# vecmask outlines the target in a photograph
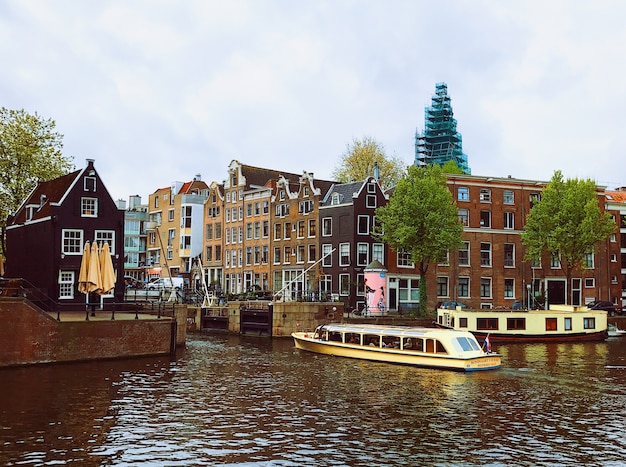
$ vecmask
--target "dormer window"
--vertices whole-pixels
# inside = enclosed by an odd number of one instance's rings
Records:
[[[25,209],[26,219],[26,221],[31,221],[35,212],[36,212],[37,208],[37,206],[35,205],[27,205]]]
[[[333,193],[331,199],[331,205],[339,205],[341,201],[341,195],[338,193]]]
[[[83,197],[81,200],[81,217],[98,217],[98,198],[92,198]]]
[[[96,192],[96,177],[90,176],[85,176],[84,179],[84,191],[89,192]]]

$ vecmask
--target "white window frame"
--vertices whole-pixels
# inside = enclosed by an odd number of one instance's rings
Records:
[[[59,292],[58,296],[59,300],[63,300],[74,299],[75,281],[75,271],[68,271],[60,270],[58,278]]]

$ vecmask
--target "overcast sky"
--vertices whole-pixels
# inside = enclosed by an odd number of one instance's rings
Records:
[[[58,131],[64,135],[64,154],[73,157],[77,168],[84,168],[86,159],[95,159],[96,168],[115,200],[139,193],[145,201],[156,189],[200,175],[206,182],[223,180],[230,161],[294,173],[313,172],[317,178],[328,179],[352,139],[371,136],[385,147],[387,154],[413,164],[415,131],[424,128],[424,107],[429,106],[437,82],[446,82],[472,174],[548,181],[557,168],[568,178],[590,178],[610,188],[626,185],[626,1],[487,1],[353,0],[313,1],[230,0],[166,1],[0,0],[0,106],[32,112],[56,121]]]

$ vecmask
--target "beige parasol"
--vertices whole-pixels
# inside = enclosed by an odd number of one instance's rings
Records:
[[[81,261],[79,276],[78,281],[78,291],[85,294],[89,293],[88,282],[89,263],[90,257],[90,243],[87,241],[85,244],[83,254]]]
[[[91,249],[89,262],[87,288],[87,292],[100,292],[101,288],[101,277],[98,247],[97,242],[94,241],[91,246]]]
[[[105,241],[100,251],[100,258],[101,288],[98,292],[99,294],[103,295],[107,294],[115,287],[116,279],[109,246],[110,245]]]

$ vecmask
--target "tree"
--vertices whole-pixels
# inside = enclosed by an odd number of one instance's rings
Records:
[[[440,262],[451,251],[457,251],[462,242],[463,227],[458,219],[458,211],[446,183],[447,179],[439,166],[419,167],[414,165],[409,167],[407,177],[399,181],[386,205],[376,209],[376,218],[379,225],[377,235],[395,251],[404,251],[410,254],[413,262],[417,265],[420,276],[419,287],[419,304],[420,314],[425,315],[427,308],[427,272],[430,264]]]
[[[586,255],[592,252],[595,244],[606,239],[615,232],[616,224],[609,213],[601,211],[598,200],[596,184],[591,180],[568,179],[564,181],[561,171],[555,171],[551,180],[543,191],[540,200],[531,209],[526,220],[525,230],[522,234],[522,241],[526,249],[525,256],[526,261],[538,261],[545,252],[558,258],[569,285],[574,271],[582,267]]]
[[[396,156],[392,157],[387,157],[383,146],[372,138],[367,136],[359,140],[355,138],[351,144],[347,144],[346,151],[342,154],[340,162],[331,175],[336,180],[343,183],[354,181],[360,181],[374,175],[374,167],[378,163],[379,174],[379,178],[381,185],[384,189],[394,186],[404,175],[406,171],[404,162]]]
[[[73,169],[72,159],[62,155],[61,151],[63,135],[55,131],[55,122],[50,119],[44,119],[37,114],[31,115],[23,110],[12,110],[1,107],[0,112],[0,207],[1,253],[5,252],[5,233],[7,216],[15,212],[24,200],[36,186],[39,181],[51,180],[67,173]]]
[[[443,173],[450,174],[464,174],[463,170],[458,166],[454,160],[450,159],[441,166],[442,170]]]

